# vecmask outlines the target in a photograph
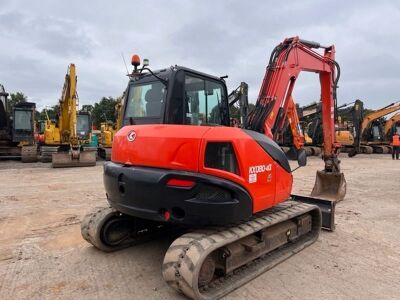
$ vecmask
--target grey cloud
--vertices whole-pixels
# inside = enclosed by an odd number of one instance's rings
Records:
[[[83,29],[79,27],[80,24],[70,20],[59,17],[47,16],[42,14],[34,15],[12,11],[0,14],[0,32],[5,35],[24,42],[27,47],[35,47],[49,54],[57,56],[72,56],[87,57],[91,55],[91,50],[94,44],[93,40],[87,35]]]
[[[180,64],[219,76],[228,74],[228,86],[231,90],[242,81],[248,82],[250,87],[250,99],[255,100],[264,75],[267,59],[274,46],[286,37],[296,35],[325,44],[335,44],[342,73],[338,94],[340,104],[358,98],[364,99],[368,107],[376,108],[383,105],[382,101],[393,102],[398,96],[400,60],[396,51],[400,45],[398,29],[400,25],[400,4],[395,1],[366,2],[362,1],[279,1],[214,1],[206,0],[197,2],[181,1],[120,1],[116,4],[109,1],[98,1],[95,5],[84,5],[79,1],[57,2],[44,0],[39,7],[35,1],[25,2],[16,0],[1,4],[0,13],[0,39],[8,46],[0,48],[0,80],[8,89],[24,91],[33,99],[41,99],[41,105],[52,105],[58,99],[67,65],[71,62],[76,63],[78,70],[78,90],[82,103],[88,103],[109,95],[116,96],[121,94],[127,82],[120,54],[124,52],[126,59],[134,52],[149,58],[152,68],[161,68],[175,64]],[[319,97],[318,77],[302,73],[295,88],[295,96],[299,103],[304,104]]]

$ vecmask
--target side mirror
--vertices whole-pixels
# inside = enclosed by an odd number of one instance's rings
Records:
[[[307,157],[306,153],[304,149],[300,149],[298,152],[298,154],[297,159],[299,167],[302,167],[307,165]]]

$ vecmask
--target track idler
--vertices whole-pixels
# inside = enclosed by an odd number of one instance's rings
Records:
[[[98,249],[105,252],[111,252],[115,251],[146,242],[167,233],[178,232],[183,229],[175,227],[173,228],[167,224],[138,218],[124,214],[110,207],[96,208],[92,213],[87,214],[81,222],[81,233],[83,238]]]
[[[95,209],[97,210],[85,216],[81,224],[81,233],[83,238],[97,248],[105,252],[111,252],[130,246],[129,242],[131,235],[131,233],[134,229],[134,223],[131,218],[124,216],[113,208],[107,207]]]

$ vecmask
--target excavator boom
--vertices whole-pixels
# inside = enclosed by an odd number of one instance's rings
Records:
[[[307,41],[295,37],[286,39],[274,49],[271,55],[268,67],[260,90],[255,109],[248,115],[246,128],[260,132],[272,138],[283,128],[287,117],[291,117],[292,122],[291,128],[299,130],[292,130],[292,134],[300,153],[305,140],[298,123],[296,107],[293,102],[292,93],[297,78],[302,71],[315,72],[319,74],[321,90],[321,110],[323,130],[323,158],[325,162],[325,167],[323,171],[318,171],[315,185],[311,196],[331,199],[337,201],[344,199],[346,188],[346,183],[343,175],[340,171],[340,162],[338,158],[340,147],[335,141],[334,113],[336,105],[336,92],[339,75],[339,66],[335,61],[335,46],[322,46],[318,43]],[[324,54],[322,55],[314,51],[313,48],[324,48]]]
[[[389,114],[397,111],[400,110],[400,102],[396,102],[389,105],[383,108],[377,110],[366,115],[364,119],[363,120],[361,127],[362,133],[364,136],[365,132],[372,123],[374,121]]]
[[[400,123],[400,113],[397,113],[394,115],[385,122],[384,129],[385,138],[388,140],[392,139],[391,138],[391,135],[396,132],[399,134],[399,133],[397,130],[397,124]]]

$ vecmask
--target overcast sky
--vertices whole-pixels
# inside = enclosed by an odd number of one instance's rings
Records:
[[[229,91],[243,81],[250,85],[250,99],[255,102],[265,70],[266,64],[273,47],[287,37],[298,35],[303,39],[314,40],[326,45],[335,44],[337,60],[341,66],[342,76],[339,83],[338,98],[339,103],[348,103],[357,98],[363,99],[367,107],[376,108],[400,100],[400,55],[396,52],[400,47],[400,1],[195,1],[90,1],[60,1],[4,1],[0,1],[0,81],[9,92],[21,91],[42,108],[47,105],[55,105],[59,99],[68,64],[72,62],[77,65],[78,91],[81,105],[96,102],[103,96],[120,96],[127,85],[126,71],[121,56],[122,52],[129,64],[131,54],[136,53],[150,60],[150,66],[155,69],[177,64],[189,67],[218,76],[229,74],[227,81]],[[319,83],[316,74],[301,73],[294,91],[296,102],[306,104],[319,98]]]

